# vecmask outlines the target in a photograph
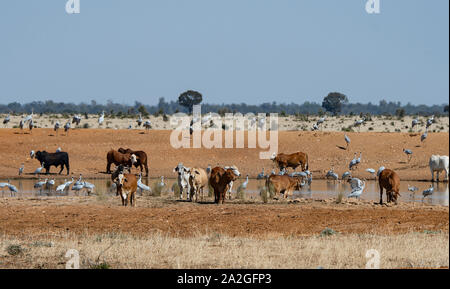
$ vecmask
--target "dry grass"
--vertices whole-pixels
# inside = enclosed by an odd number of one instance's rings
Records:
[[[154,234],[144,237],[112,233],[104,235],[43,235],[21,239],[9,236],[0,236],[0,268],[65,268],[67,249],[77,249],[80,254],[80,268],[316,268],[320,266],[324,268],[365,268],[367,250],[374,249],[380,251],[380,268],[416,268],[449,266],[449,234],[440,232],[424,232],[390,236],[368,235],[343,235],[338,233],[332,236],[295,237],[259,239],[223,236],[217,233],[204,234],[189,238],[179,238],[158,234]],[[13,245],[22,247],[21,253],[13,256],[6,251]]]

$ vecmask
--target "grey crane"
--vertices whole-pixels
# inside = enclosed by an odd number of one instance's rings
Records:
[[[20,168],[19,169],[19,174],[18,172],[19,176],[22,175],[22,174],[24,170],[24,163],[22,163]]]
[[[354,154],[354,158],[350,161],[349,165],[349,169],[352,170],[353,170],[353,167],[357,165],[356,151]]]
[[[105,115],[103,110],[102,113],[98,119],[98,122],[99,126],[103,124]]]
[[[9,114],[4,118],[3,123],[5,126],[10,122],[10,114]]]
[[[34,172],[35,176],[37,174],[41,174],[41,173],[44,168],[44,166],[45,162],[42,162],[41,167],[37,168]]]
[[[410,186],[408,183],[408,191],[412,192],[414,194],[417,190],[418,192],[419,188],[415,186]]]
[[[427,139],[428,133],[428,129],[424,130],[426,131],[421,135],[421,142],[425,141],[426,137]]]
[[[411,150],[407,149],[403,149],[403,152],[407,155],[408,161],[409,163],[412,157],[413,152]]]
[[[32,130],[34,127],[34,123],[32,119],[31,119],[29,123],[29,129],[32,134]]]
[[[257,178],[258,180],[263,179],[265,178],[264,169],[265,168],[262,168],[262,172],[257,175]]]
[[[424,199],[424,198],[433,194],[434,190],[433,183],[432,185],[431,183],[430,188],[427,189],[422,192],[423,196],[422,202]]]
[[[60,125],[59,121],[56,121],[55,125],[54,126],[54,130],[56,133],[57,135],[58,133],[58,131],[60,127]]]
[[[137,121],[138,126],[140,127],[142,125],[143,121],[141,114],[140,112],[139,117]]]
[[[349,137],[345,134],[344,139],[345,137],[346,145],[346,149],[348,149],[348,147],[351,141]]]
[[[351,185],[352,190],[350,194],[347,197],[349,198],[354,197],[358,199],[359,199],[362,194],[365,187],[365,182],[357,178],[351,178],[353,179],[349,179],[348,181]]]

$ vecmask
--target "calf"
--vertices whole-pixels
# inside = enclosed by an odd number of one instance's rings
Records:
[[[125,154],[127,153],[136,155],[137,159],[137,162],[133,165],[137,168],[139,165],[141,173],[143,172],[143,167],[145,168],[146,176],[147,178],[148,174],[148,170],[147,159],[147,154],[143,151],[135,151],[128,148],[127,149],[121,148],[119,148],[118,151]]]
[[[114,150],[110,150],[107,154],[107,164],[106,171],[107,173],[111,173],[111,164],[113,164],[117,166],[122,164],[131,168],[133,164],[135,164],[137,161],[136,155],[128,153],[124,154]]]
[[[212,169],[209,181],[210,184],[214,190],[215,202],[216,204],[222,203],[223,205],[225,199],[225,195],[229,188],[231,182],[235,181],[240,175],[239,171],[235,168],[230,168],[226,170],[220,167],[216,167]]]
[[[189,177],[190,179],[190,168],[186,167],[181,163],[179,163],[172,171],[178,174],[177,180],[180,191],[180,198],[181,200],[183,196],[183,192],[186,192],[188,201],[189,200],[191,200],[190,191],[191,191]]]
[[[133,174],[128,174],[120,173],[116,179],[115,180],[117,190],[117,194],[119,194],[121,198],[123,206],[127,206],[129,201],[131,206],[135,207],[135,196],[137,188],[137,180],[135,175]]]
[[[383,189],[386,189],[387,202],[389,203],[393,201],[397,204],[397,200],[400,195],[399,191],[400,187],[400,179],[397,173],[396,173],[392,170],[388,169],[384,169],[380,174],[379,177],[380,199],[380,204],[383,204],[383,199],[382,197],[383,193]]]
[[[284,170],[290,167],[295,171],[298,166],[300,166],[303,172],[304,171],[308,170],[308,156],[306,153],[300,152],[295,152],[297,153],[290,154],[278,153],[280,154],[273,153],[271,160],[276,163],[277,166],[280,170]]]
[[[204,187],[208,186],[208,176],[205,170],[201,168],[192,168],[191,171],[189,182],[191,189],[191,199],[193,195],[194,197],[195,195],[195,202],[197,202],[199,197],[200,191],[201,193],[201,201],[203,201],[203,191]]]
[[[284,198],[288,198],[286,197],[291,194],[296,190],[300,190],[302,185],[302,180],[298,177],[291,177],[287,175],[270,175],[266,180],[266,186],[268,190],[271,184],[274,188],[274,192],[276,196],[282,194]]]
[[[56,167],[61,166],[61,168],[59,172],[60,175],[63,170],[65,165],[67,171],[67,175],[69,175],[70,168],[69,167],[69,157],[67,152],[61,152],[49,153],[45,151],[37,151],[35,154],[36,159],[40,161],[41,166],[44,162],[44,167],[46,170],[46,174],[48,174],[51,166],[55,166]]]

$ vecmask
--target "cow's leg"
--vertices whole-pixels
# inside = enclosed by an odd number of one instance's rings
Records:
[[[108,162],[106,167],[106,171],[107,173],[111,173],[110,166],[111,168],[111,164],[112,163]]]
[[[148,177],[148,175],[149,171],[148,166],[146,162],[145,165],[146,177]]]
[[[382,199],[383,193],[383,189],[380,185],[380,200],[379,204],[381,204],[382,206],[383,202],[383,197]]]
[[[436,173],[437,174],[436,181],[439,182],[439,176],[441,172],[441,170],[437,170]]]
[[[64,167],[64,163],[63,163],[59,166],[61,167],[59,173],[57,174],[61,174],[62,170],[63,172]]]

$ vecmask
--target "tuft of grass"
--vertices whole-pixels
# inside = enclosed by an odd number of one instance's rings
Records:
[[[237,192],[236,198],[240,200],[244,200],[245,198],[245,191],[242,185],[242,184],[238,187]]]
[[[344,193],[342,192],[340,192],[337,194],[336,203],[340,204],[342,203],[344,198]]]
[[[16,245],[12,244],[14,245],[9,245],[6,249],[7,253],[12,256],[16,256],[24,252],[23,248],[19,245]]]
[[[333,229],[329,228],[325,228],[320,234],[321,237],[327,236],[331,236],[336,234],[336,233]]]
[[[111,269],[111,267],[108,263],[104,262],[96,264],[94,264],[90,266],[90,269]]]
[[[179,197],[180,195],[180,188],[177,181],[176,181],[172,184],[172,188],[171,186],[174,195],[175,197]]]
[[[156,181],[155,183],[154,181],[152,188],[152,192],[150,194],[151,196],[155,196],[160,197],[164,190],[164,187],[160,185],[160,181]]]

